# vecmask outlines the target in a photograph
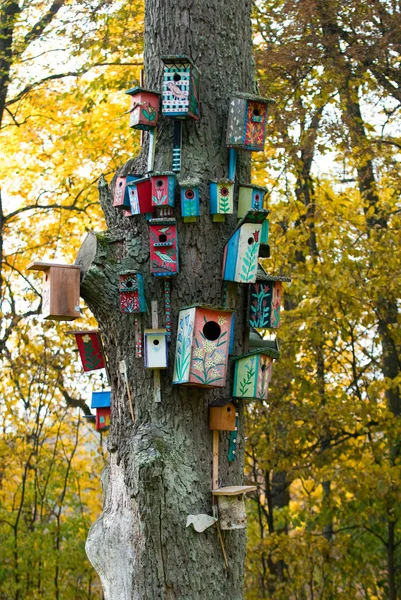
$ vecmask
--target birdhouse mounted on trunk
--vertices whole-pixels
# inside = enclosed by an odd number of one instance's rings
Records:
[[[191,180],[181,181],[179,184],[180,188],[181,206],[181,212],[184,222],[196,222],[197,217],[200,216],[199,186],[199,180],[195,179]]]
[[[245,507],[245,494],[258,489],[253,485],[247,486],[228,486],[219,488],[212,491],[213,496],[217,498],[219,525],[221,530],[233,530],[246,528],[247,523],[247,519]]]
[[[162,56],[161,59],[164,64],[162,102],[162,114],[167,117],[179,119],[192,119],[199,120],[200,116],[199,103],[199,88],[200,72],[189,57],[177,55],[175,56]]]
[[[88,331],[80,331],[68,331],[66,335],[74,335],[75,337],[83,369],[86,372],[106,368],[103,346],[100,334],[98,330]]]
[[[178,244],[176,220],[171,218],[166,219],[160,218],[149,220],[150,230],[150,271],[154,276],[169,277],[176,275],[179,271]]]
[[[59,321],[70,321],[81,317],[80,306],[80,267],[76,265],[70,265],[33,261],[27,268],[27,270],[43,271],[42,308],[42,318]]]
[[[260,209],[261,210],[248,211],[247,215],[240,221],[237,227],[227,243],[224,250],[222,279],[226,281],[234,281],[240,283],[251,283],[255,281],[257,272],[260,241],[260,233],[264,222],[268,214],[268,210]]]
[[[121,208],[126,210],[130,209],[130,204],[128,191],[127,187],[129,183],[139,179],[143,176],[139,175],[128,175],[126,176],[120,176],[116,178],[114,190],[113,201],[113,206],[117,208]]]
[[[151,201],[153,209],[163,207],[174,207],[175,203],[175,182],[176,178],[173,172],[157,172],[151,174]]]
[[[101,391],[99,392],[92,392],[92,397],[91,408],[96,410],[96,431],[105,430],[109,428],[110,424],[110,419],[111,411],[110,407],[111,401],[111,391]]]
[[[220,398],[215,400],[209,404],[209,430],[226,431],[235,431],[236,427],[235,426],[237,411],[236,407],[231,399],[224,398]]]
[[[168,366],[168,358],[167,329],[145,329],[144,333],[145,343],[144,366],[148,369],[166,369]]]
[[[234,93],[230,99],[226,143],[228,147],[245,150],[254,151],[263,151],[265,142],[268,106],[271,101],[263,97],[242,93]]]
[[[269,384],[271,380],[273,359],[278,359],[280,355],[277,346],[271,347],[256,348],[241,356],[237,357],[233,357],[235,364],[233,391],[233,397],[240,398],[267,400]]]
[[[215,307],[206,305],[194,305],[180,310],[178,321],[177,339],[173,379],[173,384],[179,384],[203,387],[224,387],[226,383],[228,356],[230,347],[230,342],[233,337],[233,310],[226,308]]]
[[[283,296],[282,282],[291,282],[291,277],[268,275],[262,267],[258,267],[256,282],[250,285],[250,302],[249,325],[256,329],[275,329],[279,327],[280,321],[280,313]]]
[[[158,121],[160,100],[160,93],[155,91],[145,89],[141,87],[135,87],[126,91],[125,93],[131,96],[130,119],[129,125],[132,128],[140,130],[151,130],[156,127]]]
[[[143,276],[141,273],[135,270],[128,270],[120,273],[119,278],[120,306],[122,313],[141,313],[146,312],[146,303],[144,291]]]
[[[129,210],[126,216],[133,216],[141,214],[151,214],[155,211],[152,206],[151,181],[149,177],[141,177],[134,180],[135,181],[130,181],[127,185],[127,193],[129,205]]]
[[[267,192],[267,188],[254,185],[250,184],[240,184],[239,188],[238,207],[237,217],[241,219],[246,216],[247,212],[252,209],[257,210],[264,208],[263,201],[264,197]]]
[[[225,219],[225,215],[233,214],[234,210],[234,182],[227,179],[222,179],[215,181],[210,181],[210,212],[213,216],[213,220],[216,222],[223,222]]]

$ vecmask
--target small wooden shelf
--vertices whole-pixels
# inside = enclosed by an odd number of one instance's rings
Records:
[[[257,487],[253,485],[249,485],[247,486],[228,486],[219,488],[212,491],[213,496],[235,496],[257,490]]]

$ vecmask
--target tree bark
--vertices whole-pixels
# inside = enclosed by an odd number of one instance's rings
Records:
[[[160,55],[183,54],[189,56],[201,71],[201,121],[183,123],[182,178],[195,177],[201,180],[201,214],[196,224],[183,223],[176,203],[181,272],[172,281],[172,341],[169,347],[169,369],[161,374],[162,402],[153,401],[153,372],[144,370],[142,359],[135,359],[134,316],[120,314],[117,273],[129,267],[143,272],[148,312],[142,319],[145,327],[151,327],[150,300],[158,300],[159,325],[163,325],[164,283],[150,275],[148,226],[144,216],[127,218],[112,207],[111,193],[104,179],[99,182],[100,199],[109,231],[100,235],[90,234],[76,259],[82,270],[81,294],[98,320],[109,361],[112,388],[111,425],[108,443],[110,458],[104,474],[104,507],[102,515],[91,528],[87,543],[87,553],[102,581],[106,600],[153,599],[241,599],[246,540],[244,530],[223,532],[229,566],[226,570],[215,525],[201,534],[185,526],[188,514],[212,513],[212,436],[208,426],[208,403],[217,397],[231,395],[231,372],[225,390],[218,391],[171,385],[178,309],[197,302],[221,306],[223,302],[221,272],[224,244],[236,225],[236,214],[226,218],[226,223],[213,223],[209,211],[208,180],[227,176],[227,151],[225,140],[229,93],[235,90],[254,92],[250,12],[251,0],[227,0],[223,3],[212,0],[147,0],[145,11],[145,84],[150,89],[161,89],[162,67]],[[243,484],[243,449],[240,444],[237,460],[229,464],[225,456],[228,434],[220,433],[220,479],[222,486]],[[157,134],[155,170],[172,170],[172,121],[162,118]],[[235,354],[244,349],[245,290],[234,284],[229,286],[227,304],[236,309]],[[135,424],[131,420],[124,380],[117,369],[121,359],[126,360],[130,388],[134,400]],[[123,166],[119,174],[145,172],[147,143],[141,156]],[[249,156],[241,153],[237,173],[241,181],[250,181]],[[241,413],[239,440],[243,439],[243,422]]]

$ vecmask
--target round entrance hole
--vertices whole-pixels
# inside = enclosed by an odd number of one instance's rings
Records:
[[[220,191],[220,195],[223,196],[227,196],[229,195],[229,191],[226,187],[222,187]]]
[[[230,413],[231,411],[231,407],[227,407],[227,412]]]
[[[214,341],[218,339],[221,333],[221,329],[217,322],[213,321],[210,321],[206,322],[203,328],[203,333],[206,339],[210,341]]]
[[[189,189],[185,191],[185,197],[188,199],[193,199],[195,194],[194,194],[193,190]]]
[[[179,73],[175,73],[173,77],[174,81],[180,81],[181,79],[181,77]]]
[[[123,183],[123,181],[120,181],[119,183],[119,187],[122,187]]]
[[[260,196],[257,192],[257,195],[256,193],[254,197],[255,201],[259,202],[258,201],[260,200]]]
[[[159,237],[159,242],[164,243],[167,241],[167,236],[164,234],[160,234]]]
[[[157,186],[159,188],[163,186],[163,180],[160,180],[160,179],[156,181],[156,188]]]
[[[134,284],[132,280],[129,280],[125,282],[125,286],[128,288],[132,288]]]
[[[158,339],[154,339],[156,340],[153,340],[153,345],[158,346],[160,342]]]
[[[248,245],[252,245],[254,243],[254,239],[255,238],[251,237],[249,238],[248,239]]]
[[[254,108],[253,111],[253,115],[256,116],[260,116],[260,110],[258,108]]]

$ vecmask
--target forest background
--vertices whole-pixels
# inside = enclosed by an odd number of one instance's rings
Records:
[[[293,282],[286,290],[285,309],[279,332],[281,356],[275,367],[268,404],[253,403],[247,413],[246,473],[259,486],[248,502],[248,553],[244,596],[249,600],[261,598],[397,598],[401,596],[400,347],[399,302],[401,282],[400,219],[400,186],[401,18],[399,1],[276,0],[255,2],[253,14],[256,72],[260,93],[274,99],[264,154],[253,154],[252,181],[268,186],[272,256],[267,265],[269,271],[291,275]],[[96,188],[102,173],[109,183],[118,168],[139,151],[139,136],[128,128],[126,89],[139,81],[143,39],[143,5],[136,1],[82,0],[77,4],[65,0],[20,2],[5,0],[0,5],[0,249],[1,253],[0,406],[0,599],[101,599],[100,585],[84,553],[85,535],[101,509],[101,472],[106,450],[105,440],[81,418],[89,413],[90,389],[108,386],[102,376],[82,374],[73,341],[65,335],[66,325],[41,320],[41,292],[26,272],[27,263],[39,258],[73,261],[85,231],[103,228]],[[76,322],[77,328],[95,324],[86,308],[82,319]]]

